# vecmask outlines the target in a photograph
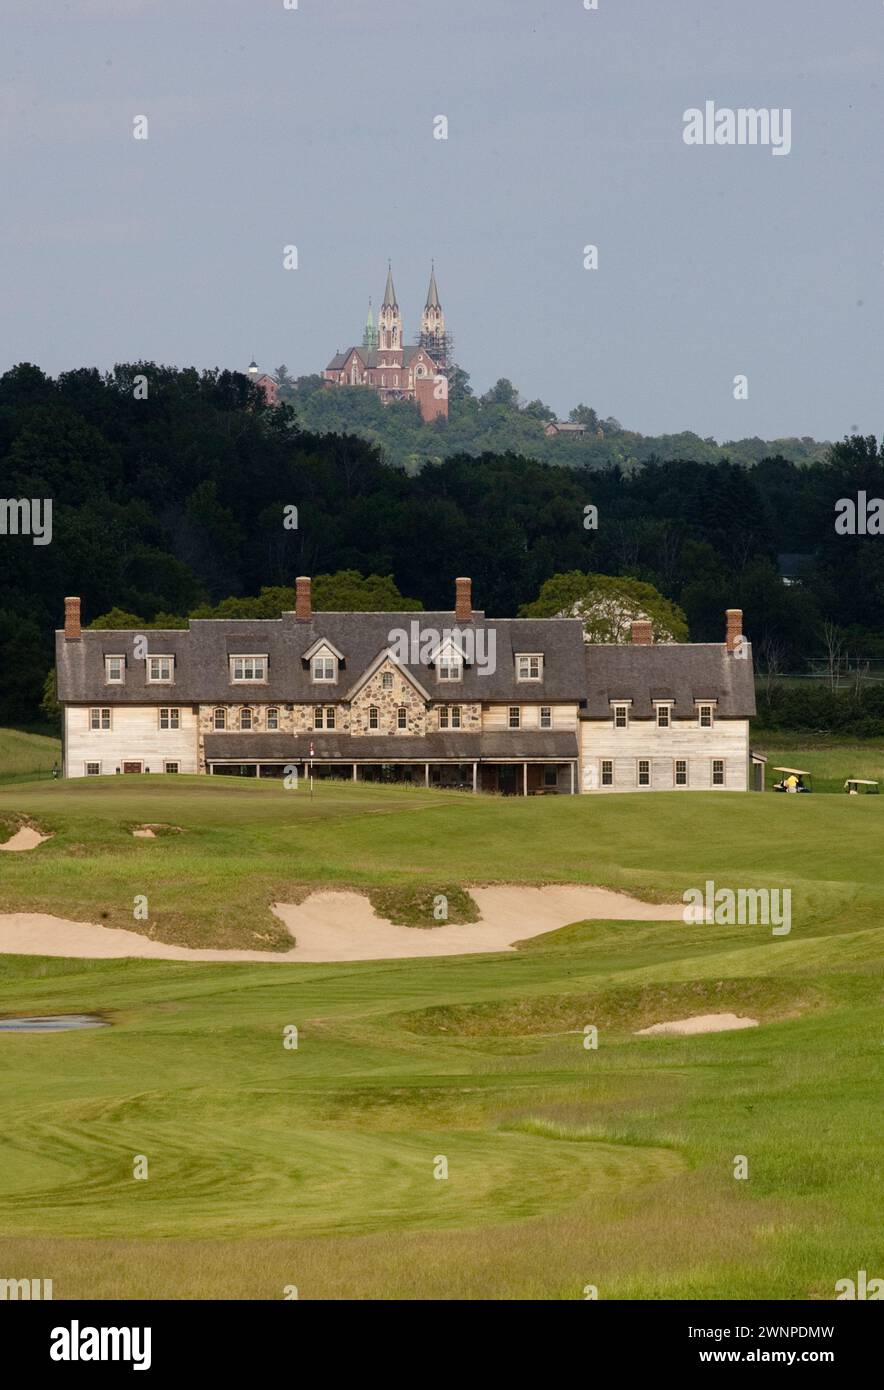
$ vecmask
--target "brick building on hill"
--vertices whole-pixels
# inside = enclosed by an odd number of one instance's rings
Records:
[[[386,288],[376,327],[370,304],[361,346],[349,347],[335,354],[323,373],[327,386],[364,386],[376,391],[384,404],[399,400],[416,400],[424,422],[448,417],[448,384],[445,372],[448,365],[449,341],[433,268],[423,312],[418,343],[407,347],[403,339],[402,318],[396,298],[391,269],[388,269]]]

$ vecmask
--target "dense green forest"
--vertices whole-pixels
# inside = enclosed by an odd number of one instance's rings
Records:
[[[484,396],[474,396],[467,373],[455,366],[449,369],[449,420],[425,425],[414,402],[403,402],[384,407],[374,391],[365,387],[326,388],[318,374],[292,379],[284,365],[272,373],[280,386],[280,398],[294,407],[304,428],[318,432],[355,433],[380,447],[384,457],[410,473],[455,454],[516,453],[554,464],[597,469],[619,466],[626,473],[652,460],[690,460],[708,463],[727,461],[750,464],[774,455],[796,462],[825,461],[830,445],[808,438],[768,441],[752,438],[721,444],[689,432],[652,438],[625,428],[614,417],[601,418],[594,408],[579,404],[569,412],[569,421],[585,426],[585,434],[546,437],[545,426],[556,417],[552,409],[539,399],[525,401],[510,381],[502,378]]]
[[[86,622],[117,607],[149,623],[163,613],[179,620],[208,604],[292,584],[296,574],[381,576],[416,605],[451,608],[455,574],[471,574],[476,602],[494,616],[515,615],[552,576],[577,571],[627,576],[652,584],[685,612],[692,640],[721,640],[724,607],[741,606],[761,667],[795,670],[833,649],[884,657],[884,537],[835,533],[834,502],[862,490],[884,497],[884,457],[874,438],[852,437],[830,448],[825,459],[654,458],[626,469],[612,462],[557,465],[516,451],[500,441],[479,456],[458,453],[411,474],[357,435],[316,432],[292,405],[266,409],[262,395],[239,373],[180,370],[142,363],[117,367],[109,376],[87,368],[50,379],[34,366],[20,365],[0,378],[0,498],[53,499],[52,544],[35,545],[31,536],[0,533],[0,724],[36,718],[65,594],[81,594]],[[801,557],[801,582],[785,586],[776,560],[783,551]],[[587,506],[597,507],[597,528],[586,529]],[[297,530],[284,520],[296,507]]]

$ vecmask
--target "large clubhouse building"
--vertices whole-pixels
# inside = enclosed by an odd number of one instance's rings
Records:
[[[58,698],[63,710],[63,776],[73,777],[152,772],[278,777],[297,769],[299,773],[523,795],[654,790],[747,790],[753,783],[748,721],[755,711],[751,649],[742,634],[742,613],[728,609],[722,643],[680,644],[653,642],[650,621],[634,621],[630,645],[586,644],[580,619],[490,619],[472,607],[471,580],[457,579],[454,610],[443,612],[370,613],[313,611],[310,578],[297,579],[294,609],[273,620],[193,619],[186,630],[81,630],[79,597],[65,599],[65,628],[57,633]]]

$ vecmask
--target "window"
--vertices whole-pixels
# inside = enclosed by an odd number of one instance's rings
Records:
[[[449,652],[439,657],[438,666],[438,680],[443,681],[459,681],[462,676],[462,662],[460,656],[453,652]]]
[[[713,705],[709,703],[703,703],[698,705],[699,725],[702,728],[713,728]]]
[[[325,713],[326,725],[326,729],[333,730],[335,727],[336,720],[334,707],[326,707]]]
[[[406,707],[398,707],[397,712],[397,728],[400,730],[407,730],[408,726],[408,712]]]
[[[171,683],[173,679],[174,667],[174,656],[149,656],[147,660],[147,679],[149,683]]]
[[[377,707],[372,706],[369,710],[369,729],[379,729],[379,711]]]
[[[671,719],[671,707],[667,704],[656,704],[656,717],[657,727],[663,729],[670,727]]]
[[[521,712],[520,707],[509,707],[508,712],[508,727],[512,729],[518,729],[521,725]]]
[[[323,707],[319,706],[314,706],[314,716],[313,721],[314,729],[322,729],[324,726],[324,714]]]
[[[214,709],[213,720],[213,726],[216,731],[222,731],[226,729],[226,709],[219,707]]]
[[[125,678],[125,657],[121,655],[105,656],[106,683],[123,683]]]
[[[87,762],[85,765],[85,774],[88,776],[96,776],[100,775],[100,762]]]
[[[558,783],[558,772],[556,767],[547,767],[544,771],[544,786],[548,788],[551,787],[557,787]]]
[[[272,707],[267,710],[266,727],[268,731],[277,731],[279,727],[279,712],[277,708]]]
[[[243,683],[262,682],[266,680],[267,664],[267,655],[239,655],[230,657],[231,675],[231,682],[236,683]]]
[[[638,760],[638,786],[650,786],[650,760]]]
[[[552,716],[551,707],[540,707],[540,729],[550,729],[552,726]]]
[[[718,759],[712,759],[712,786],[719,786],[725,785],[725,765],[724,760]]]
[[[336,678],[336,664],[333,655],[315,655],[312,661],[312,678],[314,682],[334,682]]]
[[[393,676],[391,672],[384,672],[382,675],[382,689],[387,690],[391,690],[393,687]]]
[[[688,786],[688,765],[686,760],[675,760],[674,771],[674,782],[676,786]]]
[[[543,657],[539,654],[518,654],[516,659],[517,669],[517,681],[538,681],[542,679],[543,665]]]
[[[161,730],[176,730],[180,728],[180,710],[177,708],[160,708],[159,713],[159,726]]]
[[[164,762],[164,769],[166,774],[179,774],[179,763],[176,761],[172,762]]]
[[[628,727],[628,704],[613,704],[613,720],[615,729],[624,729]]]
[[[602,760],[601,765],[601,784],[604,786],[613,786],[613,760]]]
[[[91,708],[89,714],[89,726],[91,730],[110,730],[111,726],[111,712],[109,708]]]
[[[245,706],[240,709],[239,726],[241,730],[251,730],[253,722],[253,713],[251,707]]]
[[[450,706],[450,724],[452,729],[457,729],[461,728],[461,706]]]

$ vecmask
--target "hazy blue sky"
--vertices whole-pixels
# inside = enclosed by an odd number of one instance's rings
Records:
[[[881,431],[884,258],[884,5],[875,0],[599,0],[596,12],[573,0],[305,0],[289,11],[282,0],[2,0],[3,305],[0,368],[27,359],[50,371],[145,358],[178,365],[287,367],[296,374],[322,369],[335,350],[359,339],[368,298],[380,299],[389,256],[410,342],[422,307],[431,255],[458,358],[480,391],[502,375],[562,413],[580,400],[646,434],[691,429],[720,438]],[[761,147],[688,147],[683,141],[683,112],[709,99],[718,106],[792,108],[792,151],[786,158]],[[583,246],[599,245],[599,270],[583,270]],[[298,245],[299,270],[282,269],[282,248]],[[133,117],[149,117],[149,140],[132,139]],[[749,399],[733,400],[733,377],[749,378]],[[449,120],[449,140],[433,139],[433,117]]]

